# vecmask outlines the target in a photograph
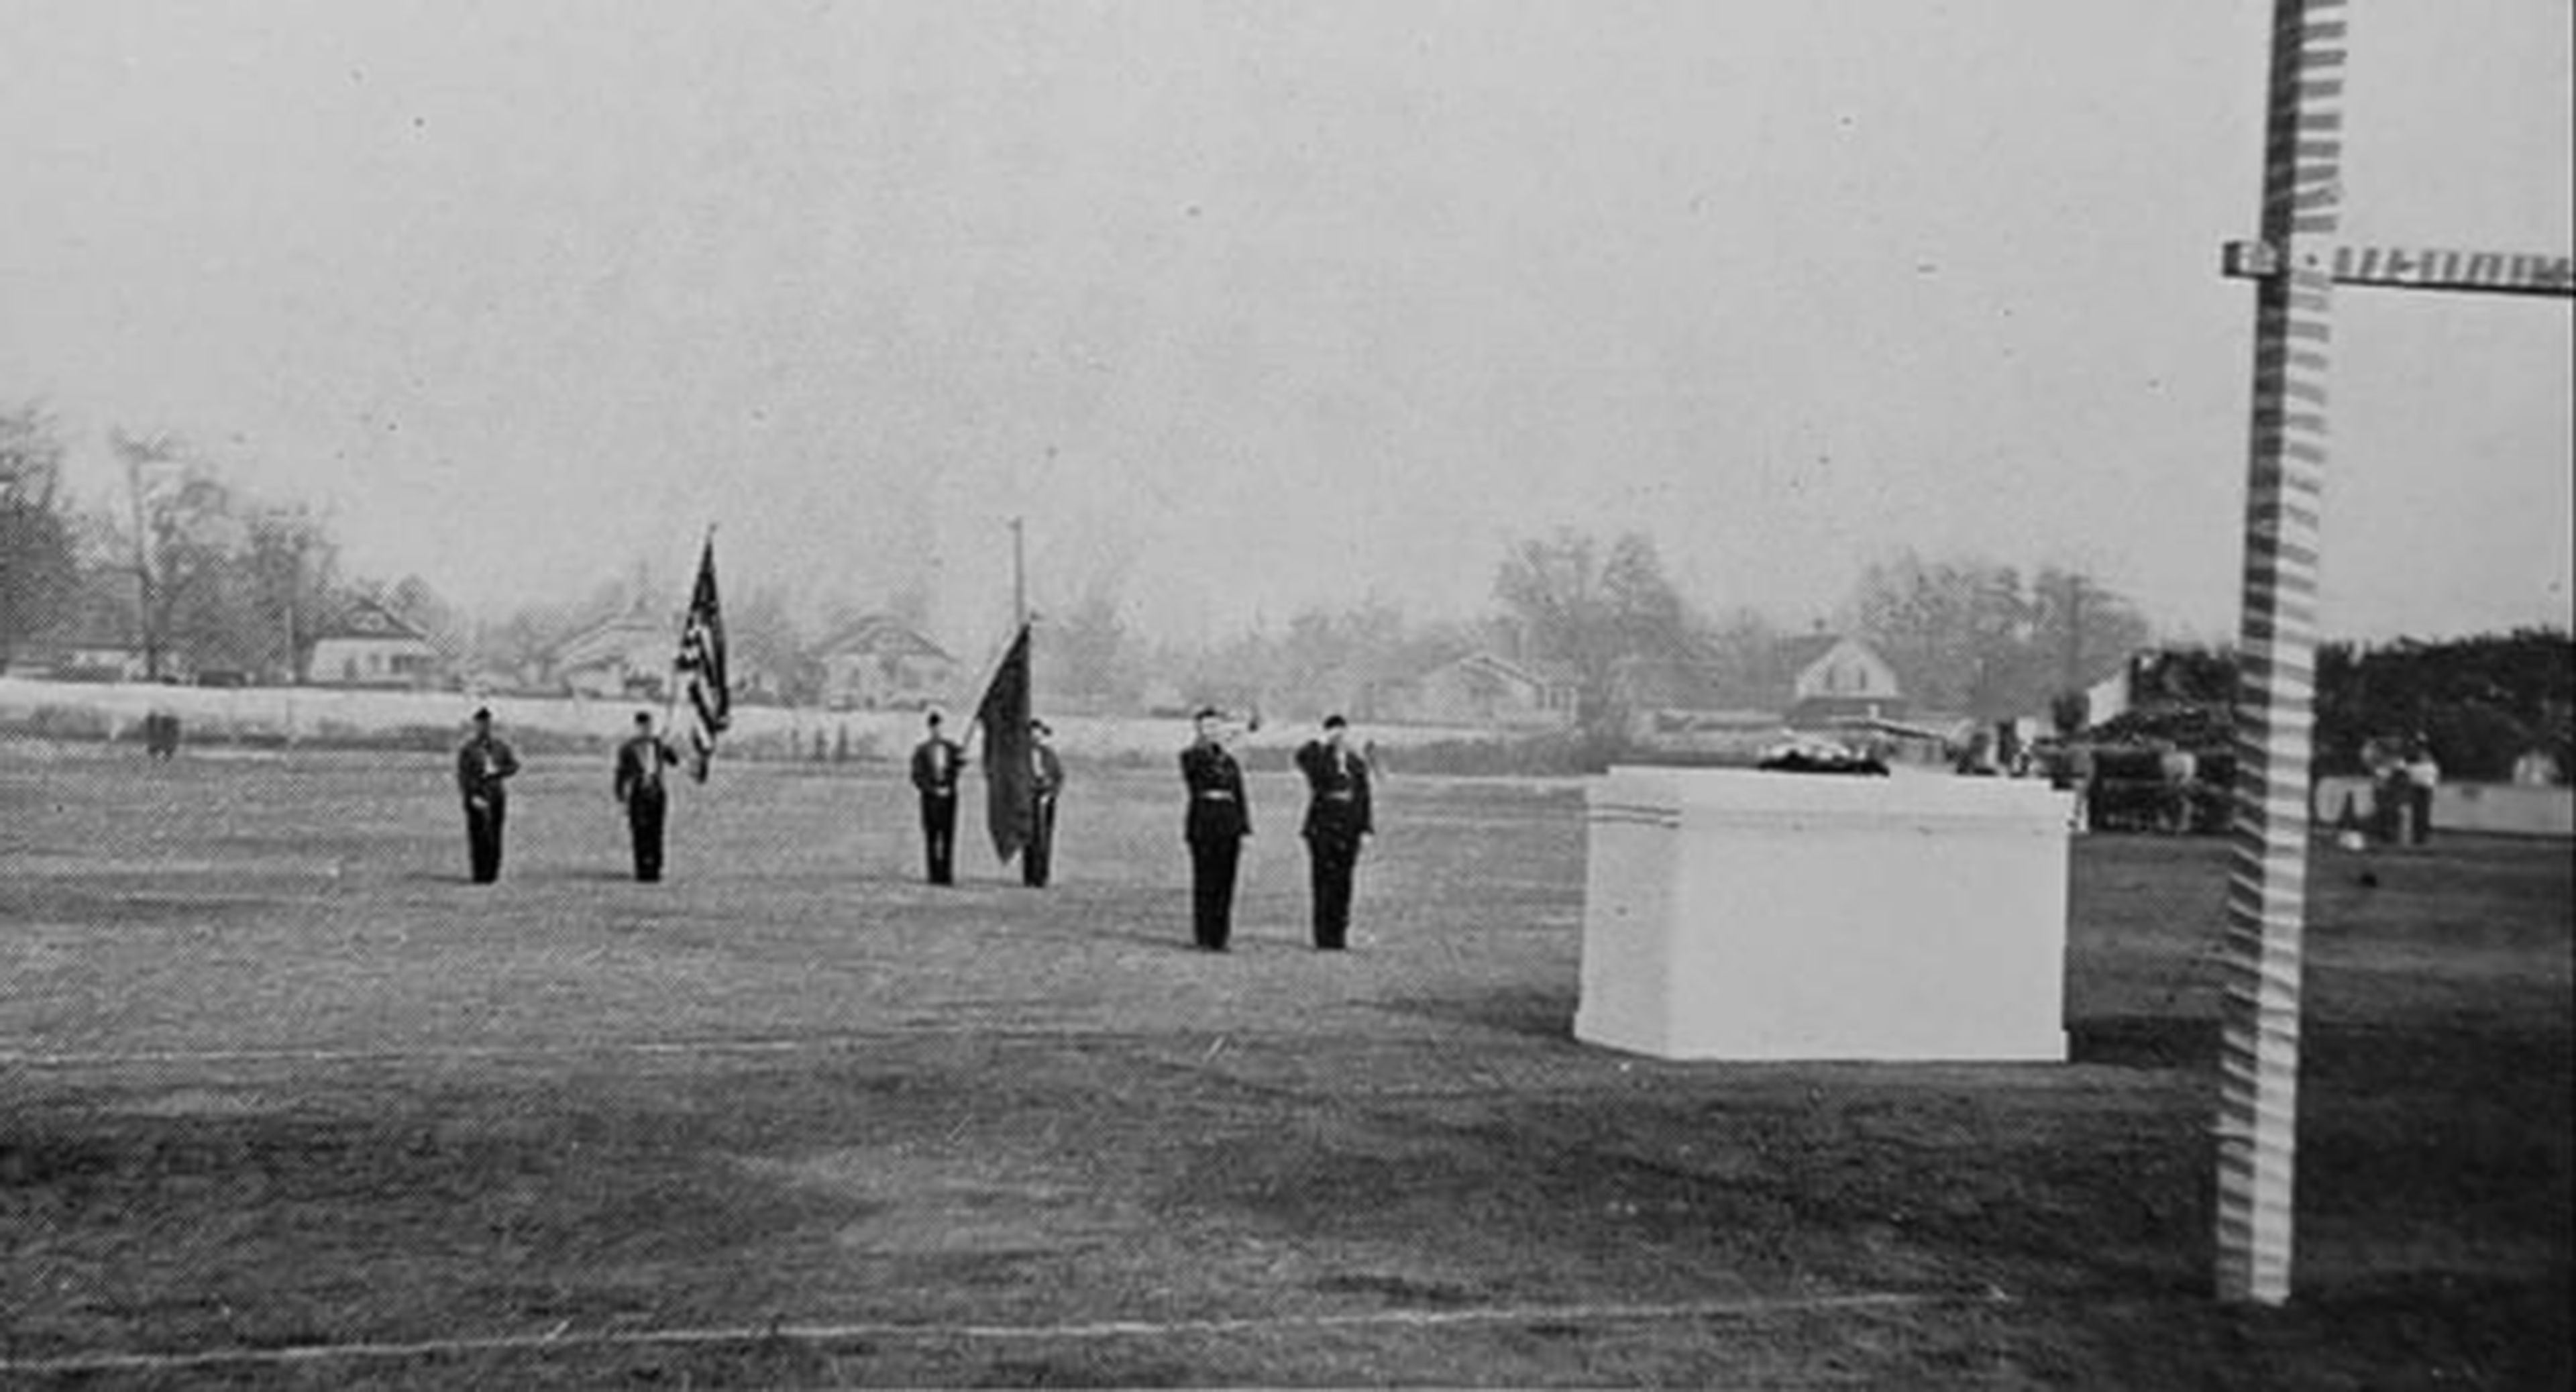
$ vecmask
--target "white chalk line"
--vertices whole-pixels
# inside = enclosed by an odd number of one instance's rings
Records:
[[[421,1063],[630,1055],[665,1056],[767,1054],[845,1050],[874,1045],[964,1041],[1037,1042],[1081,1039],[1116,1043],[1162,1039],[1166,1035],[1116,1029],[1056,1028],[990,1028],[946,1022],[766,1038],[464,1044],[408,1048],[257,1048],[229,1050],[147,1050],[123,1052],[38,1052],[0,1049],[0,1066],[71,1071],[165,1067],[188,1065]],[[1227,1029],[1220,1033],[1224,1042],[1299,1037],[1284,1033]]]
[[[48,1358],[0,1360],[0,1372],[41,1375],[173,1370],[228,1364],[283,1364],[421,1358],[447,1355],[588,1348],[841,1343],[871,1340],[948,1341],[1030,1341],[1193,1337],[1308,1329],[1424,1328],[1496,1324],[1626,1323],[1844,1312],[1974,1303],[2003,1303],[2011,1298],[1991,1288],[1977,1293],[1874,1292],[1824,1296],[1657,1304],[1486,1307],[1469,1309],[1399,1310],[1151,1321],[1121,1320],[1036,1325],[930,1324],[887,1321],[699,1328],[575,1331],[562,1326],[546,1333],[413,1341],[242,1347],[179,1353],[87,1353]]]
[[[115,1053],[40,1053],[0,1051],[0,1065],[65,1070],[163,1067],[180,1065],[389,1063],[557,1058],[566,1056],[636,1054],[661,1055],[781,1053],[840,1047],[905,1037],[900,1031],[806,1038],[730,1040],[638,1041],[599,1043],[460,1045],[405,1049],[276,1049],[139,1051]]]

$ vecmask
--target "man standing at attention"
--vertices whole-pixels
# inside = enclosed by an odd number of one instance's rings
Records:
[[[1033,809],[1029,839],[1021,855],[1024,885],[1043,888],[1049,883],[1058,797],[1064,778],[1062,762],[1050,743],[1051,729],[1041,720],[1031,720],[1031,794]]]
[[[651,713],[638,711],[634,719],[635,734],[618,748],[614,794],[626,809],[632,843],[635,878],[642,882],[658,882],[661,873],[667,794],[661,771],[678,762],[678,753],[654,732]]]
[[[914,750],[911,763],[911,780],[919,794],[921,818],[924,832],[928,883],[935,885],[953,885],[953,849],[962,748],[941,734],[942,714],[934,709],[926,715],[927,736]]]
[[[1227,951],[1235,879],[1242,840],[1252,833],[1240,766],[1222,743],[1221,716],[1214,708],[1202,708],[1195,714],[1195,742],[1180,754],[1181,771],[1189,794],[1184,833],[1192,858],[1195,945],[1206,951]]]
[[[502,859],[503,833],[506,805],[505,781],[520,769],[512,748],[492,733],[492,716],[488,708],[480,708],[472,716],[472,733],[457,753],[457,778],[466,816],[472,879],[477,885],[496,882]]]
[[[1296,764],[1308,783],[1310,799],[1302,830],[1309,849],[1313,902],[1313,936],[1316,949],[1336,952],[1346,947],[1355,866],[1365,837],[1373,833],[1370,775],[1367,761],[1347,746],[1347,721],[1337,713],[1324,719],[1322,738],[1305,743],[1296,753]]]

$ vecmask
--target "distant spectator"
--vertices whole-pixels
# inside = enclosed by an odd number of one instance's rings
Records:
[[[2065,762],[2067,785],[2074,795],[2071,816],[2072,827],[2078,835],[2090,831],[2093,786],[2096,774],[2094,752],[2090,744],[2077,744],[2068,751]]]
[[[2406,799],[2406,777],[2402,763],[2388,741],[2374,738],[2364,746],[2363,759],[2369,777],[2371,792],[2370,836],[2381,844],[2393,844],[2400,839]]]
[[[156,710],[146,714],[143,724],[147,756],[153,760],[166,761],[175,756],[181,741],[181,722],[177,714]]]
[[[2419,846],[2429,844],[2432,827],[2434,793],[2440,782],[2440,768],[2432,752],[2429,739],[2420,735],[2411,744],[2404,767],[2412,843]]]
[[[2554,755],[2544,749],[2531,749],[2518,756],[2512,767],[2511,780],[2516,786],[2535,787],[2555,786],[2562,781],[2563,773]]]

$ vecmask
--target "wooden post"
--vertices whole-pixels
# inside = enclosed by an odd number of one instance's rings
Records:
[[[2292,1256],[2297,1084],[2308,844],[2320,510],[2328,455],[2327,396],[2333,278],[2331,244],[2340,220],[2343,74],[2347,49],[2344,0],[2275,0],[2263,188],[2262,241],[2277,256],[2258,286],[2235,740],[2234,843],[2222,1001],[2222,1076],[2217,1121],[2216,1284],[2221,1299],[2278,1305],[2289,1295]]]

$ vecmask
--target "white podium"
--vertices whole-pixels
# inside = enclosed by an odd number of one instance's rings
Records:
[[[2067,1056],[2062,1017],[2071,796],[2034,781],[1908,773],[1885,777],[1618,766],[1591,785],[1588,802],[1588,868],[1576,1037],[1588,1042],[1669,1059],[1808,1060],[2062,1060]]]

